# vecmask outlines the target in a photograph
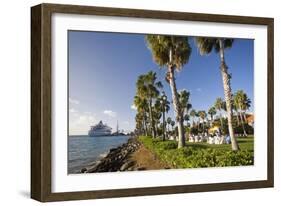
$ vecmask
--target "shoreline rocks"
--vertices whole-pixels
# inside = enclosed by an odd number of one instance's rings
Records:
[[[134,168],[135,164],[135,162],[131,160],[130,159],[130,155],[136,151],[140,147],[141,143],[135,138],[130,138],[127,143],[125,143],[119,147],[110,149],[109,153],[103,158],[92,166],[87,168],[83,168],[79,171],[82,173],[89,173],[104,172],[125,171],[131,171],[139,168]]]

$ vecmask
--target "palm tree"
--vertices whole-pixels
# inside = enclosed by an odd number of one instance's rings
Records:
[[[135,96],[134,99],[134,105],[136,106],[138,113],[138,118],[136,119],[141,118],[140,121],[141,119],[141,125],[143,126],[143,130],[144,130],[146,137],[148,134],[147,123],[147,119],[148,105],[147,100],[139,97],[140,96]]]
[[[205,129],[204,126],[205,119],[207,115],[205,111],[203,109],[202,111],[198,111],[199,117],[201,118],[203,127],[203,133]]]
[[[145,99],[147,100],[148,104],[149,113],[151,130],[152,130],[152,135],[154,139],[156,137],[156,133],[155,122],[153,116],[153,110],[152,112],[153,103],[154,99],[159,95],[159,91],[158,89],[162,88],[162,86],[161,82],[156,82],[157,78],[156,77],[156,73],[151,71],[147,73],[147,74],[139,76],[137,82],[137,93],[140,98]]]
[[[170,107],[169,105],[170,103],[167,99],[167,97],[164,92],[163,92],[161,96],[160,95],[156,101],[155,106],[156,104],[158,108],[159,106],[160,115],[162,112],[162,116],[163,120],[162,122],[163,132],[162,140],[165,141],[166,131],[166,125],[165,114],[169,111]]]
[[[197,37],[196,40],[197,45],[199,49],[201,55],[208,54],[212,52],[212,50],[215,50],[218,54],[219,52],[220,62],[220,69],[222,77],[224,92],[225,99],[226,103],[227,116],[228,122],[228,127],[229,133],[231,140],[232,146],[232,150],[239,150],[239,147],[236,138],[235,139],[232,123],[232,109],[231,98],[232,96],[231,91],[231,87],[230,82],[231,76],[228,72],[228,68],[225,62],[225,49],[230,48],[232,46],[234,39],[220,38],[219,38]]]
[[[194,120],[196,116],[196,112],[197,113],[195,109],[193,109],[190,111],[190,115],[192,118],[192,124],[194,127]]]
[[[216,108],[213,106],[209,108],[208,113],[210,115],[211,119],[211,125],[213,125],[213,118],[215,114],[216,116]]]
[[[155,129],[156,133],[156,137],[160,136],[158,135],[160,120],[162,115],[161,106],[157,99],[156,99],[155,103],[152,107],[152,114],[154,121]]]
[[[200,118],[199,113],[199,111],[195,113],[195,116],[197,120],[197,128],[199,132],[200,126],[200,121],[199,116]]]
[[[250,108],[251,104],[251,101],[248,97],[246,93],[244,93],[244,100],[242,105],[243,115],[245,121],[247,124],[246,111]]]
[[[172,134],[174,131],[175,121],[172,120],[171,122],[172,130]]]
[[[186,127],[188,127],[189,116],[190,115],[186,114],[184,116],[184,121],[186,121],[187,125],[186,123]]]
[[[224,107],[224,100],[223,102],[222,98],[217,98],[214,104],[215,109],[219,111],[219,115],[221,127],[222,130],[223,127],[222,112],[222,111]]]
[[[173,36],[157,35],[147,35],[146,38],[147,44],[152,53],[153,58],[156,63],[161,67],[166,67],[167,69],[166,79],[168,80],[172,93],[173,104],[176,118],[178,125],[179,140],[178,144],[178,148],[185,146],[184,130],[183,125],[183,117],[180,112],[180,107],[174,73],[176,71],[180,71],[183,66],[188,62],[191,52],[191,48],[188,42],[188,37]]]
[[[188,113],[192,106],[189,102],[190,92],[186,91],[187,90],[183,90],[179,92],[178,95],[180,107],[180,111],[181,115],[182,116],[184,117],[184,121],[189,121],[185,119],[189,119],[189,117]]]
[[[137,129],[138,133],[143,134],[143,132],[146,132],[142,130],[144,130],[143,125],[143,120],[142,122],[143,118],[141,113],[137,113],[135,117],[136,125],[136,131]]]
[[[238,110],[237,104],[235,103],[235,99],[234,98],[236,97],[233,97],[233,107],[232,105],[233,111],[235,111],[237,121],[237,125],[240,125],[240,120],[242,123],[242,119],[241,121],[239,116],[241,115],[240,114]]]
[[[169,125],[170,125],[172,120],[171,117],[168,117],[167,119],[168,129],[168,133],[169,131]]]
[[[233,100],[234,98],[234,104],[237,109],[238,112],[241,120],[244,136],[248,136],[247,135],[244,124],[245,124],[247,120],[246,119],[245,111],[250,107],[250,103],[251,103],[250,99],[248,98],[246,92],[245,94],[243,90],[238,90],[235,94]]]

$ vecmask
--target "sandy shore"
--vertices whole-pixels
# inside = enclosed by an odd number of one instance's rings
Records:
[[[126,171],[154,170],[161,169],[170,169],[169,165],[162,162],[151,151],[147,149],[135,138],[129,138],[128,142],[116,148],[111,149],[107,155],[102,159],[93,165],[89,167],[81,169],[81,173],[109,172]]]

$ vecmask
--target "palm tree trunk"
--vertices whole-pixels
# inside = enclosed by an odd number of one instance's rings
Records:
[[[178,148],[181,148],[185,146],[185,142],[183,126],[183,119],[182,115],[180,111],[180,107],[178,98],[177,91],[174,74],[174,68],[171,66],[169,66],[169,72],[170,76],[169,80],[170,86],[172,92],[173,104],[175,112],[176,119],[178,124],[178,136],[179,134]]]
[[[244,120],[242,116],[242,114],[243,113],[239,112],[239,116],[242,124],[244,124]]]
[[[235,138],[232,123],[232,114],[231,95],[230,76],[228,73],[226,63],[225,65],[224,52],[223,40],[221,39],[219,40],[220,50],[220,56],[221,64],[220,68],[223,82],[224,92],[226,104],[227,113],[228,123],[229,134],[231,139],[232,149],[232,150],[236,151],[239,150],[239,147]]]
[[[152,103],[150,99],[149,102],[149,113],[151,124],[152,137],[155,138],[156,138],[156,133],[154,121],[152,113]]]
[[[155,137],[158,137],[158,125],[156,123],[155,128]]]
[[[170,125],[168,122],[167,128],[168,134],[170,131],[170,127],[169,129]]]
[[[145,110],[143,113],[143,122],[144,126],[145,136],[148,136],[148,132],[147,129],[148,131],[147,127],[146,114]]]
[[[247,133],[246,132],[244,123],[242,123],[242,125],[244,136],[247,136]]]
[[[165,111],[163,111],[163,141],[165,141],[166,131],[165,118]]]
[[[243,111],[243,117],[246,124],[247,122],[246,113],[247,112]]]
[[[240,125],[240,121],[238,112],[236,110],[236,116],[238,125]]]
[[[221,129],[223,129],[223,124],[222,115],[220,111],[220,119]]]
[[[245,121],[244,120],[241,112],[239,112],[239,114],[240,118],[243,131],[243,135],[246,136],[247,136],[247,134],[245,128]],[[240,111],[241,111],[241,110],[240,109]]]
[[[143,125],[144,135],[147,136],[147,132],[146,128],[145,119],[143,119]]]

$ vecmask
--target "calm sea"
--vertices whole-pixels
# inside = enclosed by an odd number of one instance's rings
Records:
[[[107,154],[111,148],[114,148],[119,146],[127,142],[127,140],[131,137],[127,136],[104,136],[98,137],[78,136],[69,136],[68,147],[68,172],[69,174],[78,173],[83,167],[88,166],[94,163],[95,161],[99,160]]]

